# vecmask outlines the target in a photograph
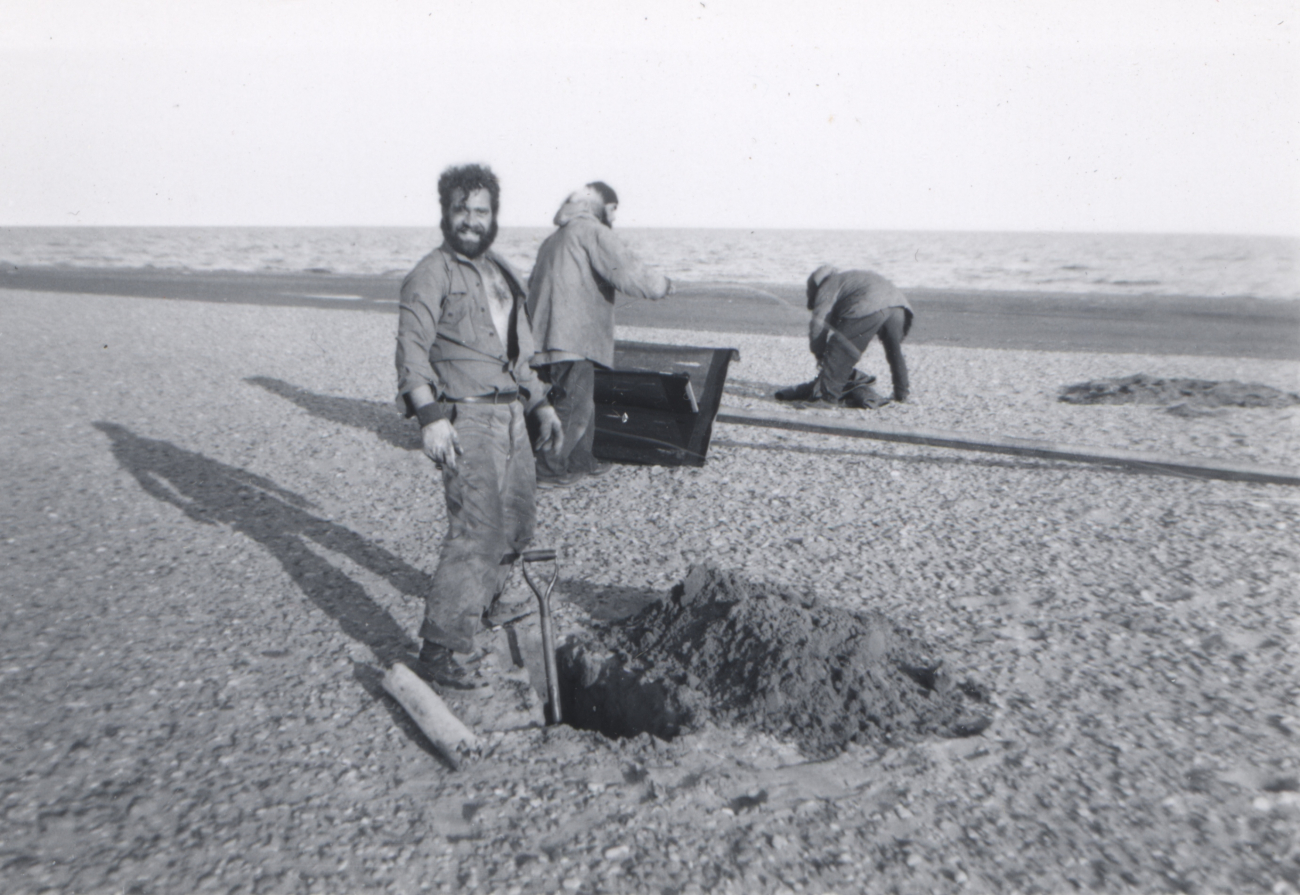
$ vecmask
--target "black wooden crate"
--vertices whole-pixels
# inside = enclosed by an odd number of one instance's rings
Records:
[[[675,466],[703,466],[729,365],[740,356],[733,348],[707,348],[618,341],[615,346],[614,369],[595,371],[596,430],[593,451],[597,458],[614,462]]]

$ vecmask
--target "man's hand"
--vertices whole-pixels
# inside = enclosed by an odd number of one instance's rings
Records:
[[[543,404],[536,409],[535,415],[539,428],[539,440],[537,448],[547,453],[552,457],[556,457],[562,449],[564,442],[563,427],[554,408],[548,404]]]
[[[458,437],[450,420],[442,419],[424,426],[421,430],[421,434],[424,453],[432,460],[439,469],[446,467],[454,470],[456,466],[456,456],[462,453]]]
[[[815,313],[810,317],[809,330],[809,335],[810,345],[824,340],[826,331],[828,329],[827,320],[827,315]]]

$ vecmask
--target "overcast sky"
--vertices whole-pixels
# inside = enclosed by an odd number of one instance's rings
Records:
[[[1267,0],[1022,0],[855,2],[728,0],[464,2],[273,0],[5,0],[0,6],[0,225],[428,225],[436,221],[435,177],[448,163],[487,161],[503,180],[502,224],[546,226],[566,192],[587,180],[603,178],[621,193],[620,226],[1223,232],[1300,235],[1300,2]]]

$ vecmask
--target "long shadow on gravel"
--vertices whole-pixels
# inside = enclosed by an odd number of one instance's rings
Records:
[[[334,396],[321,395],[272,377],[248,376],[245,381],[263,388],[295,404],[314,416],[336,423],[374,432],[382,440],[398,448],[409,450],[421,450],[421,444],[417,428],[405,420],[395,404]]]
[[[363,587],[305,545],[305,538],[334,553],[341,554],[388,580],[398,591],[421,598],[431,584],[430,577],[344,527],[308,512],[311,503],[265,478],[162,441],[140,437],[120,425],[100,421],[94,425],[110,437],[114,455],[150,495],[177,507],[193,520],[207,524],[225,524],[265,546],[309,599],[337,622],[344,633],[370,648],[378,661],[387,665],[409,655],[415,646],[391,615],[368,597]]]

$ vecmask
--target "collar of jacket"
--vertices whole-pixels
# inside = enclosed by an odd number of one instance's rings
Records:
[[[522,285],[512,267],[500,256],[490,249],[478,257],[493,262],[505,277],[510,286],[513,296],[517,299],[526,297],[527,291]],[[475,261],[453,249],[445,240],[438,250],[450,260],[473,267]]]

